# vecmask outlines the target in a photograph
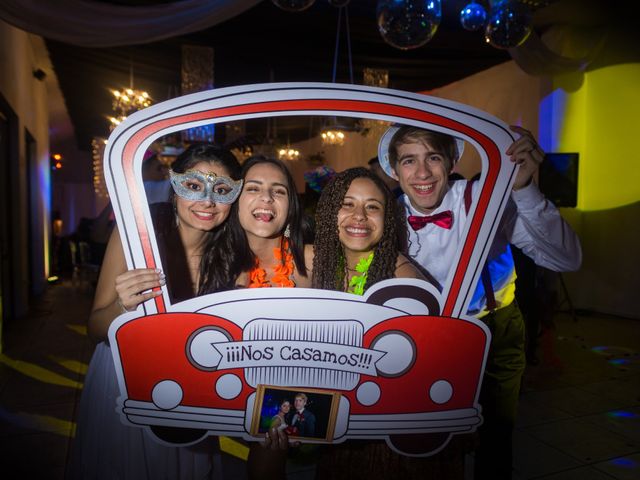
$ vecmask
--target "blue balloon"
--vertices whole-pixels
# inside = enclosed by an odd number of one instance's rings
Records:
[[[406,50],[417,48],[428,42],[436,32],[441,20],[441,0],[378,0],[376,13],[379,32],[387,43],[399,49]]]
[[[460,14],[460,21],[463,28],[469,31],[476,31],[481,29],[485,26],[487,19],[487,13],[484,7],[480,4],[473,1],[461,9]]]
[[[493,46],[497,48],[504,49],[514,48],[525,42],[532,30],[531,22],[532,18],[531,13],[527,6],[517,1],[504,0],[493,5],[485,31],[485,39]]]

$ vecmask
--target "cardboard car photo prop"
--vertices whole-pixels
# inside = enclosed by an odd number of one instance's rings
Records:
[[[417,126],[450,134],[469,142],[479,153],[483,164],[482,182],[468,216],[465,241],[443,290],[416,279],[390,279],[374,285],[361,296],[341,292],[296,288],[245,289],[206,295],[172,305],[165,287],[162,295],[115,319],[108,333],[121,392],[118,408],[125,422],[152,430],[159,440],[177,443],[195,443],[207,435],[227,435],[252,440],[260,439],[257,415],[265,415],[270,400],[263,393],[278,390],[324,392],[333,399],[331,415],[326,414],[325,437],[302,436],[303,441],[340,442],[355,438],[385,439],[394,450],[411,455],[430,455],[444,447],[452,434],[471,432],[482,422],[478,397],[490,335],[483,323],[465,314],[510,191],[516,168],[502,153],[515,140],[507,125],[486,113],[450,101],[400,91],[352,85],[295,83],[253,85],[213,90],[172,99],[133,114],[112,132],[105,153],[105,175],[129,268],[162,268],[141,176],[144,151],[157,139],[188,128],[250,118],[288,116],[349,116]],[[398,437],[407,434],[427,434],[432,440],[429,448],[415,451]]]

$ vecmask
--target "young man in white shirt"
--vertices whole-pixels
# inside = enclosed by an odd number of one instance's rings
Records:
[[[471,302],[468,313],[482,319],[490,329],[492,337],[480,398],[483,411],[484,423],[479,430],[479,442],[475,460],[475,479],[510,479],[512,463],[512,437],[521,380],[526,363],[524,349],[524,320],[515,300],[515,270],[509,244],[516,245],[539,265],[555,271],[576,271],[581,263],[581,248],[578,238],[553,205],[540,192],[532,179],[545,156],[531,133],[520,127],[511,127],[520,137],[504,152],[520,165],[510,199],[491,247],[486,269]],[[478,187],[478,182],[450,181],[448,177],[460,155],[462,142],[448,135],[412,127],[391,127],[381,140],[379,152],[380,164],[388,175],[397,180],[404,193],[399,200],[405,207],[407,218],[408,254],[443,285],[453,264],[458,247],[462,241],[469,205]]]

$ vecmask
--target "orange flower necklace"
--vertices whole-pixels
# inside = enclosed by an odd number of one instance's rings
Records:
[[[259,262],[256,257],[256,264],[253,269],[249,272],[249,277],[250,281],[249,288],[282,287],[295,287],[294,281],[289,278],[294,272],[293,256],[289,249],[289,244],[287,240],[283,238],[282,247],[273,249],[276,266],[273,268],[274,274],[270,281],[267,280],[267,274],[265,270],[259,266]],[[283,250],[285,252],[283,263],[282,254]]]

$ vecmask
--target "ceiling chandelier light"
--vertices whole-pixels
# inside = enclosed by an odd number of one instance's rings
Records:
[[[325,145],[336,145],[340,146],[343,145],[346,137],[345,133],[340,128],[336,126],[334,127],[325,127],[321,133],[322,140]]]
[[[136,90],[130,87],[119,90],[112,90],[111,92],[113,96],[112,103],[112,109],[115,115],[108,117],[110,122],[110,129],[112,130],[123,121],[132,113],[147,107],[151,105],[152,99],[146,91]]]
[[[112,95],[112,107],[113,115],[107,117],[110,123],[109,127],[111,131],[132,113],[150,106],[153,101],[148,92],[141,90],[134,89],[133,64],[130,64],[130,79],[128,88],[114,89],[110,91]]]
[[[350,37],[348,11],[348,7],[346,4],[338,8],[338,15],[336,39],[334,55],[332,78],[332,82],[336,83],[336,77],[340,39],[342,16],[343,9],[345,14],[345,25],[347,46],[350,83],[353,84],[353,72]],[[342,146],[346,139],[346,131],[358,130],[339,123],[335,117],[331,117],[320,132],[323,144],[327,145]]]
[[[288,146],[278,150],[278,158],[281,160],[294,161],[299,159],[300,153],[297,149],[292,148]]]

